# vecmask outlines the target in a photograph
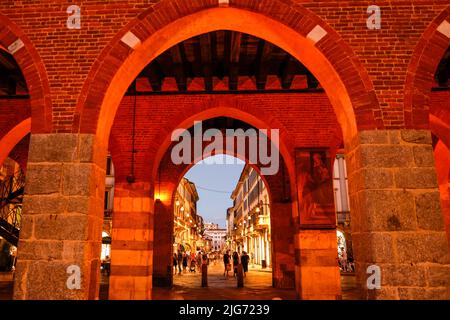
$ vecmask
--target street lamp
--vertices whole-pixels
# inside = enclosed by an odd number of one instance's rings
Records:
[[[180,204],[179,200],[176,200],[175,205],[177,206],[181,205]]]

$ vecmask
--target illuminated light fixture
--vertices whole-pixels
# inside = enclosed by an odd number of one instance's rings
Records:
[[[192,220],[188,220],[190,221],[191,224],[192,222]]]
[[[184,211],[184,207],[181,207],[180,210],[181,211],[183,212]]]
[[[188,218],[190,216],[188,212],[187,215]]]
[[[246,223],[245,219],[243,223],[246,224]]]
[[[256,209],[256,212],[259,213],[260,211],[259,205]]]
[[[248,220],[251,220],[251,217],[249,215]]]
[[[181,205],[180,204],[179,200],[176,200],[175,205],[177,206]]]

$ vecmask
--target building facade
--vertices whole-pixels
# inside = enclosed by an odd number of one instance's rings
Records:
[[[115,184],[114,168],[111,155],[108,154],[106,164],[105,192],[104,203],[104,215],[102,237],[102,241],[101,260],[104,261],[107,256],[111,257],[112,225],[112,221],[114,205],[114,182]]]
[[[271,236],[270,213],[269,195],[265,184],[256,170],[247,164],[244,168],[242,172],[236,187],[231,196],[234,207],[228,212],[233,212],[233,217],[231,222],[231,213],[229,225],[231,242],[231,249],[239,252],[246,251],[250,257],[250,263],[266,267],[271,265]]]
[[[219,224],[209,223],[205,223],[205,236],[208,236],[211,240],[211,251],[223,251],[225,248],[226,242],[227,230],[225,229],[219,228]]]
[[[333,184],[335,204],[337,223],[337,240],[338,256],[340,263],[341,270],[351,270],[345,266],[353,261],[353,252],[351,232],[351,221],[348,186],[348,180],[345,156],[346,155],[338,153],[334,161],[333,174]]]
[[[203,239],[204,227],[203,218],[197,213],[197,204],[199,197],[194,183],[183,177],[177,188],[175,199],[174,212],[174,217],[173,244],[175,253],[177,250],[194,252],[204,247],[205,243]]]

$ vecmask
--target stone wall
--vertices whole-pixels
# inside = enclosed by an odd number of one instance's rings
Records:
[[[63,134],[38,134],[31,137],[22,222],[18,252],[17,270],[14,285],[14,299],[94,299],[98,297],[98,280],[100,263],[101,239],[103,216],[103,203],[105,172],[104,165],[105,154],[98,153],[98,157],[93,157],[94,141],[92,135]],[[68,289],[67,282],[69,275],[66,268],[73,265],[78,266],[81,272],[81,289]]]
[[[358,283],[362,286],[364,294],[363,298],[376,299],[450,299],[450,263],[448,247],[443,221],[430,132],[425,130],[382,130],[361,132],[351,146],[347,146],[347,160],[352,218],[352,231]],[[366,270],[369,265],[378,265],[381,269],[381,290],[368,290],[366,284],[367,275]]]

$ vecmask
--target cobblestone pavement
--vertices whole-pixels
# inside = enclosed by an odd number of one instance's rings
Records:
[[[208,288],[201,288],[201,274],[188,272],[174,276],[174,286],[172,289],[164,288],[154,288],[153,297],[156,300],[238,300],[242,299],[251,300],[265,300],[278,299],[289,300],[296,299],[296,294],[294,290],[284,289],[276,289],[271,286],[272,278],[272,274],[270,269],[263,270],[251,267],[244,281],[244,288],[237,288],[237,283],[236,279],[232,277],[232,271],[227,280],[223,275],[223,267],[220,263],[210,265],[208,272]],[[352,275],[343,275],[341,278],[343,300],[354,300],[360,298],[356,288],[355,277]],[[13,283],[4,281],[6,282],[0,282],[0,300],[8,300],[12,299]],[[102,276],[100,288],[100,299],[105,300],[108,296],[108,277]]]
[[[229,272],[230,277],[226,278],[223,274],[223,265],[218,262],[211,264],[208,268],[208,288],[201,287],[201,274],[197,272],[193,273],[187,272],[180,275],[174,275],[174,287],[171,289],[155,288],[153,292],[153,298],[156,300],[179,299],[186,300],[239,300],[243,299],[260,300],[268,300],[275,299],[292,300],[296,299],[296,294],[294,289],[278,289],[272,288],[272,274],[270,269],[263,270],[250,267],[247,275],[244,279],[244,288],[237,288],[237,280],[232,275],[232,271]]]

